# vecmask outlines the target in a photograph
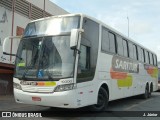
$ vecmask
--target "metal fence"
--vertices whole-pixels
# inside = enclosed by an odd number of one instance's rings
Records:
[[[36,19],[42,18],[45,17],[51,16],[53,15],[49,13],[34,5],[25,0],[14,0],[15,1],[13,4],[13,0],[4,0],[0,0],[0,6],[2,6],[10,10],[12,10],[13,5],[15,5],[15,12],[16,12],[28,18],[33,20]]]

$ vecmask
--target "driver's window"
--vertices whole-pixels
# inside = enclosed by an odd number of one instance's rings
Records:
[[[23,49],[22,52],[22,56],[21,54],[22,61],[21,59],[17,65],[19,67],[23,67],[28,66],[29,62],[30,63],[32,56],[32,51],[30,50]]]
[[[92,76],[90,68],[90,47],[89,47],[82,45],[81,44],[80,52],[81,50],[79,58],[78,71],[78,80],[77,78],[78,82],[82,82],[86,81],[91,80],[90,77]]]
[[[22,52],[22,57],[23,61],[26,65],[27,67],[28,65],[31,61],[32,56],[32,52],[33,51],[29,50],[24,49]]]
[[[85,71],[85,70],[89,69],[89,65],[87,65],[87,47],[82,45],[80,51],[81,51],[79,61],[79,68],[81,71]]]

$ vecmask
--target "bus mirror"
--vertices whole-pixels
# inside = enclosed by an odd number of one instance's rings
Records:
[[[8,36],[10,37],[6,37],[3,42],[3,54],[8,55],[16,54],[17,50],[21,37],[22,36]],[[11,49],[12,47],[12,51]]]
[[[81,32],[83,32],[83,28],[82,30],[80,29],[72,29],[71,31],[70,44],[70,48],[72,49],[76,48],[78,41],[80,31]]]

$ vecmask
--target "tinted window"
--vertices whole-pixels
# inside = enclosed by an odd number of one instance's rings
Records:
[[[78,69],[79,71],[77,72],[84,73],[82,72],[86,71],[90,69],[90,48],[85,46],[81,45],[80,51],[81,51],[79,59],[79,64]]]
[[[145,62],[148,63],[149,63],[149,58],[148,53],[149,52],[145,51]]]
[[[104,27],[102,30],[102,51],[109,52],[110,50],[109,51],[109,46],[110,42],[109,41],[109,36],[108,32]]]
[[[109,32],[109,36],[110,44],[110,52],[115,53],[116,53],[115,44],[115,35]]]
[[[107,29],[103,27],[102,30],[102,46],[101,44],[102,48],[102,51],[107,52],[115,53],[116,52],[115,47],[115,35],[109,32],[108,31]]]
[[[133,57],[136,61],[137,59],[137,46],[135,45],[133,45]]]
[[[128,57],[128,48],[127,41],[125,40],[123,40],[123,48],[124,56],[127,57]]]
[[[132,58],[133,58],[133,44],[129,42],[128,44],[129,50],[129,57]]]
[[[145,58],[144,55],[145,57],[144,53],[144,49],[141,49],[142,61],[143,62],[145,62]]]
[[[123,55],[123,47],[122,38],[119,36],[117,36],[117,45],[118,49],[117,53],[120,55]]]
[[[147,51],[149,63],[150,65],[150,61],[149,52]]]
[[[86,69],[85,74],[82,69],[81,72],[83,72],[83,74],[79,73],[77,77],[77,82],[80,83],[78,82],[83,82],[91,80],[93,80],[95,73],[95,71],[97,63],[98,50],[99,42],[99,24],[98,24],[95,22],[87,18],[84,18],[83,21],[83,25],[82,29],[83,28],[85,32],[82,33],[81,47],[82,46],[84,47],[80,48],[84,51],[83,52],[82,54],[84,54],[79,56],[85,56],[84,53],[88,54],[86,55],[88,56],[84,57],[83,57],[83,61],[84,61],[85,58],[87,59],[90,59],[90,61],[87,60],[86,63],[87,64],[83,64],[83,69],[85,65],[86,66]],[[90,65],[89,70],[87,70],[87,66]],[[80,62],[79,64],[81,63],[82,64],[81,60],[78,61]],[[87,63],[87,61],[90,62],[91,63]],[[81,59],[82,59],[82,58],[79,58]]]
[[[141,49],[142,48],[138,47],[138,60],[141,61],[142,61],[142,54]]]
[[[154,65],[157,65],[157,60],[156,55],[153,55],[154,57],[153,56],[154,60]]]
[[[154,54],[152,54],[153,61],[153,65],[155,65]]]
[[[153,60],[152,53],[149,53],[150,63],[151,64],[153,65]]]

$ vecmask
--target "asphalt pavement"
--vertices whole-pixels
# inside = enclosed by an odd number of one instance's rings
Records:
[[[87,111],[88,109],[86,108],[76,109],[67,110],[69,109],[60,109],[47,107],[41,106],[37,106],[25,104],[19,104],[15,102],[13,95],[5,96],[0,96],[0,110],[2,115],[2,112],[10,112],[12,113],[12,117],[2,118],[1,116],[0,120],[2,119],[6,119],[6,120],[10,119],[21,120],[25,119],[25,120],[29,119],[34,120],[48,120],[52,119],[57,120],[67,120],[65,119],[72,120],[93,120],[106,119],[123,120],[133,119],[144,120],[145,119],[150,120],[152,117],[152,120],[159,120],[160,118],[160,92],[154,92],[151,98],[147,99],[143,99],[138,96],[117,100],[110,102],[108,108],[105,112],[101,113],[97,112],[93,112]],[[32,115],[32,113],[37,113],[37,116]]]

